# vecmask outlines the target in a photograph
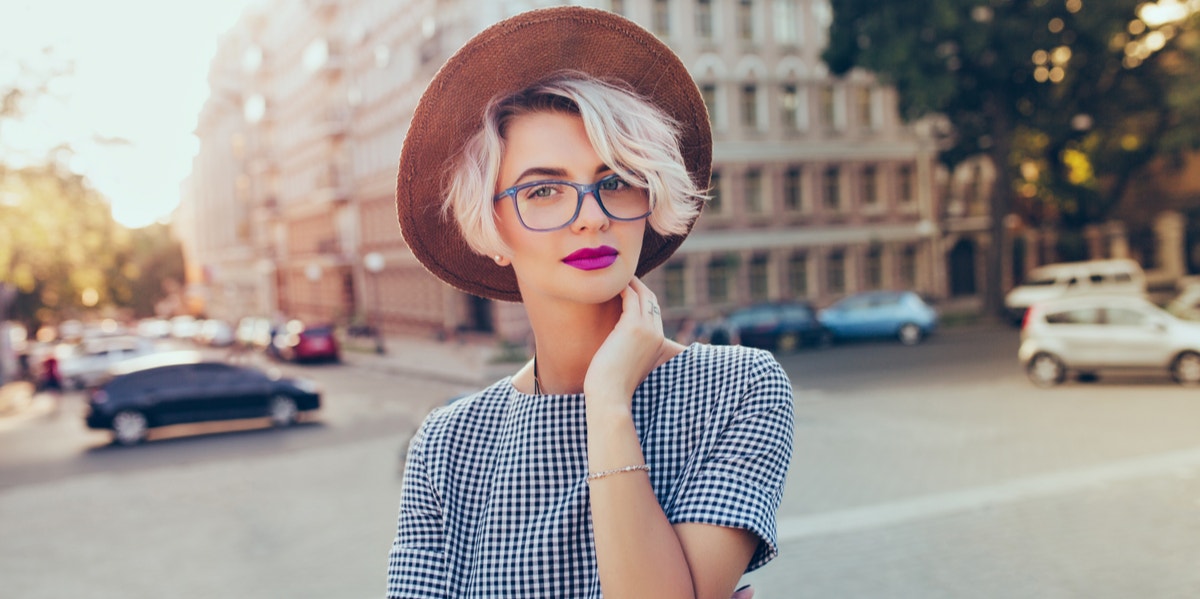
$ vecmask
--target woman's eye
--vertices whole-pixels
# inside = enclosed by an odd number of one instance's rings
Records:
[[[557,192],[553,186],[540,186],[538,187],[533,187],[528,190],[526,196],[529,198],[548,198],[553,196]]]
[[[601,182],[601,189],[608,191],[620,190],[629,186],[623,179],[617,178],[607,179]]]

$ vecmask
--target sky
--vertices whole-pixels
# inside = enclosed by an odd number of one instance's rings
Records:
[[[21,120],[0,122],[0,161],[14,166],[42,162],[49,150],[66,142],[75,153],[65,160],[77,172],[82,174],[111,202],[114,219],[127,227],[138,227],[165,220],[178,203],[180,182],[188,175],[198,145],[193,133],[200,108],[208,94],[207,73],[219,36],[233,26],[248,0],[0,0],[0,91],[21,78],[18,63],[42,70],[73,63],[73,72],[54,79],[48,94],[25,104],[27,113]]]

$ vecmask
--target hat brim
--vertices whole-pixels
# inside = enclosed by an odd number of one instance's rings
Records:
[[[521,302],[521,295],[513,269],[498,266],[493,260],[470,249],[455,221],[443,211],[445,172],[467,140],[479,130],[487,104],[495,97],[521,91],[561,70],[579,71],[605,81],[623,83],[672,117],[680,127],[680,149],[687,169],[698,189],[707,189],[711,170],[712,143],[707,110],[691,74],[671,49],[650,32],[626,18],[603,10],[567,6],[529,11],[493,25],[472,38],[441,67],[417,104],[400,156],[397,186],[397,209],[401,233],[412,252],[431,273],[460,291],[497,300]],[[647,225],[637,272],[641,276],[668,260],[687,235],[664,237]]]

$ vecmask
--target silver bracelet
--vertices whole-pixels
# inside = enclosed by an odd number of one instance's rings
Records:
[[[586,478],[588,482],[616,474],[637,471],[641,471],[650,472],[650,467],[644,463],[640,465],[635,465],[597,472],[588,474]]]

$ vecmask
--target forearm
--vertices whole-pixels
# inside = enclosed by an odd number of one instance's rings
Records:
[[[695,597],[689,566],[679,539],[654,495],[647,472],[631,471],[594,480],[589,483],[595,546],[601,585],[605,596],[620,599],[645,597],[650,598]],[[589,472],[599,472],[644,463],[644,457],[628,408],[612,406],[597,408],[589,403],[587,415]]]

